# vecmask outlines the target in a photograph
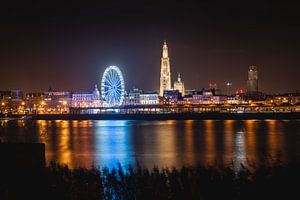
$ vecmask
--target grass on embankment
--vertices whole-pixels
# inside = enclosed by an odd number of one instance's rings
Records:
[[[91,169],[84,169],[80,168],[71,170],[67,167],[56,163],[52,163],[44,169],[31,172],[14,172],[1,170],[0,185],[0,199],[85,199],[89,200],[98,199],[147,199],[151,200],[168,199],[258,199],[289,199],[298,194],[298,190],[300,177],[300,161],[294,161],[287,164],[278,163],[271,166],[261,166],[251,171],[244,166],[237,175],[231,167],[205,167],[201,166],[193,167],[183,167],[180,169],[173,169],[167,168],[161,169],[155,168],[150,170],[145,168],[139,167],[133,169],[129,167],[126,172],[120,167],[116,169],[112,170],[105,169],[101,170],[95,168]]]

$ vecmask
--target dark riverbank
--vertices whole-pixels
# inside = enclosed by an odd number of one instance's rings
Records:
[[[205,167],[201,166],[193,167],[183,167],[180,169],[174,169],[168,168],[160,169],[156,168],[150,169],[138,167],[137,169],[128,168],[125,172],[121,167],[110,171],[107,169],[100,170],[96,168],[88,170],[83,168],[71,170],[67,167],[54,163],[52,163],[44,169],[28,173],[10,170],[6,171],[0,170],[1,177],[0,182],[0,199],[85,199],[89,200],[98,199],[119,199],[130,200],[134,199],[153,200],[164,200],[168,199],[173,200],[190,199],[250,199],[291,199],[298,196],[299,174],[300,163],[295,161],[284,165],[279,162],[272,166],[266,166],[256,167],[255,169],[243,167],[241,171],[237,174],[229,167]]]
[[[38,120],[203,120],[207,119],[216,120],[222,120],[231,119],[235,120],[258,119],[281,119],[279,120],[285,119],[289,120],[290,119],[300,119],[300,112],[276,113],[216,113],[210,112],[212,113],[180,113],[158,114],[48,114],[30,115],[31,119]],[[23,115],[8,114],[6,117],[10,118],[22,118]],[[0,118],[4,118],[3,113]]]

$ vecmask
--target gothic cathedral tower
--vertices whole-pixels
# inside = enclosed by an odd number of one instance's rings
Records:
[[[171,90],[171,77],[170,64],[170,60],[168,54],[168,49],[166,41],[164,41],[162,53],[161,64],[160,81],[160,96],[163,96],[163,91],[166,90]]]

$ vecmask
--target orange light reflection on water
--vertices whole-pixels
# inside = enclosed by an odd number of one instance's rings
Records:
[[[184,147],[185,153],[184,151],[186,162],[190,165],[196,164],[195,156],[194,138],[194,131],[193,126],[195,122],[194,120],[186,120],[185,122],[185,126],[184,141],[185,142]]]
[[[246,120],[245,123],[245,131],[246,149],[246,156],[247,160],[248,160],[254,163],[258,163],[258,159],[256,141],[257,143],[256,133],[257,129],[256,131],[257,126],[256,125],[256,121],[254,120]]]
[[[233,159],[233,151],[234,133],[235,135],[233,127],[235,121],[233,120],[225,120],[224,123],[224,141],[224,150],[223,163],[226,164],[230,163]]]
[[[59,140],[58,138],[59,143],[58,160],[59,163],[66,164],[71,168],[73,168],[73,162],[72,157],[73,159],[70,143],[70,125],[68,121],[56,121],[56,125],[62,127],[62,129],[59,134]]]
[[[163,167],[170,166],[177,166],[180,161],[177,157],[177,152],[178,154],[177,148],[175,130],[176,130],[174,125],[175,121],[173,120],[167,120],[163,126],[156,126],[156,129],[153,131],[158,131],[156,132],[160,134],[155,134],[156,137],[154,142],[157,144],[157,148],[155,148],[156,155],[157,154],[162,154],[159,156],[157,156],[157,163],[162,163]]]
[[[204,128],[205,146],[205,158],[206,158],[204,162],[208,165],[213,165],[216,161],[216,155],[215,138],[215,132],[214,127],[215,121],[213,120],[205,120],[204,122],[205,130]]]
[[[282,133],[282,124],[277,120],[268,120],[267,123],[268,128],[268,132],[267,137],[268,135],[267,141],[268,153],[270,157],[269,160],[271,163],[276,162],[277,159],[280,159],[280,161],[284,161],[285,159],[284,148],[285,150],[285,134]]]

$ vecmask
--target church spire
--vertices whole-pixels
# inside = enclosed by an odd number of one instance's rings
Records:
[[[162,51],[161,65],[160,82],[160,96],[163,96],[163,91],[166,90],[171,90],[171,75],[170,66],[170,62],[168,54],[168,47],[166,41],[164,40]]]
[[[178,73],[178,76],[177,81],[174,82],[174,90],[178,90],[182,95],[183,97],[185,94],[185,88],[184,83],[181,79],[180,73]]]
[[[178,77],[177,81],[180,82],[181,82],[180,72],[179,74],[178,72]]]
[[[166,40],[164,40],[163,49],[163,55],[162,53],[163,57],[164,58],[168,58],[168,48]]]

